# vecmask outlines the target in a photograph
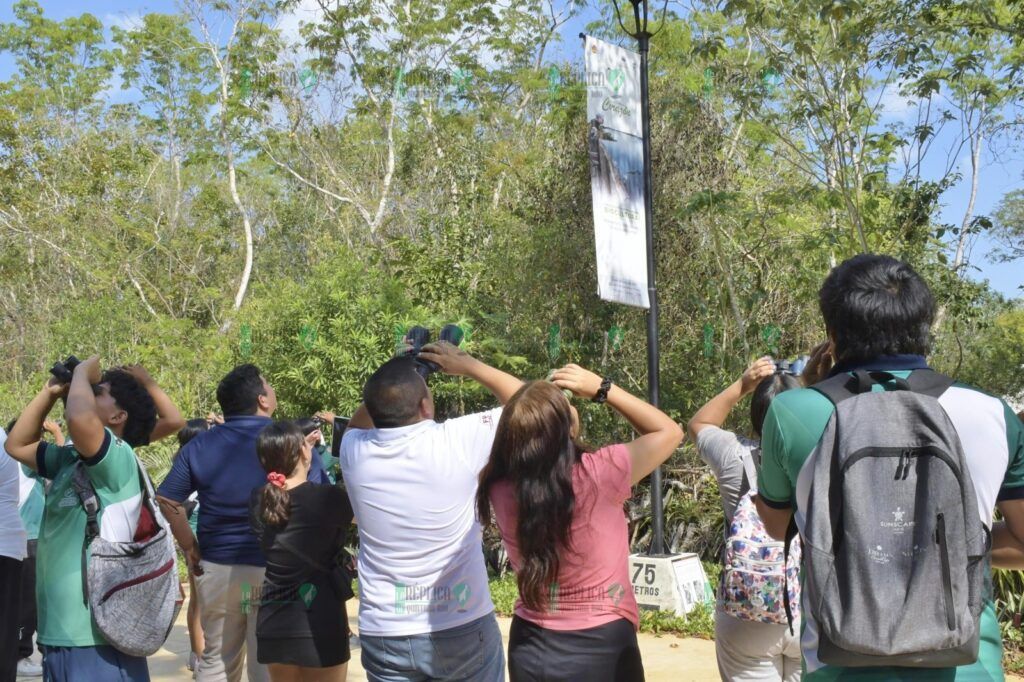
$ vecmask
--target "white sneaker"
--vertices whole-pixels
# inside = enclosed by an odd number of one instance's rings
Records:
[[[17,667],[17,675],[20,677],[42,677],[43,669],[41,665],[33,662],[30,659],[26,658],[19,661]]]

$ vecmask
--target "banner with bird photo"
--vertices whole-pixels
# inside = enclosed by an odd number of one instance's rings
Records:
[[[644,180],[640,83],[640,58],[638,54],[585,35],[585,64],[587,91],[588,151],[591,174],[599,296],[605,300],[648,309],[646,231],[644,205]]]

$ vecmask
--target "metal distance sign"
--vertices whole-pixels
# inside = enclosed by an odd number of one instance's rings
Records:
[[[584,44],[587,91],[587,141],[591,178],[599,295],[602,299],[648,309],[646,230],[644,207],[644,182],[640,82],[640,58],[637,54],[586,35]]]

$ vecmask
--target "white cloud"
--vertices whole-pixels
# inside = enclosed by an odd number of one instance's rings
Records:
[[[905,121],[917,112],[918,104],[912,97],[899,93],[904,84],[897,82],[888,84],[879,92],[874,95],[879,106],[879,113],[882,118],[892,121]]]
[[[305,41],[301,34],[300,30],[303,25],[318,23],[323,19],[324,11],[317,0],[301,0],[293,9],[280,15],[276,27],[280,33],[282,40],[294,50],[297,57],[301,59],[307,58],[308,52],[305,47]]]
[[[103,17],[103,23],[105,27],[110,28],[115,26],[127,31],[136,30],[143,26],[143,15],[140,11],[133,13],[121,13],[117,14],[109,13]]]

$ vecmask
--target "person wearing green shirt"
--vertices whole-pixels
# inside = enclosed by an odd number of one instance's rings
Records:
[[[915,370],[928,369],[931,327],[935,314],[935,301],[926,283],[909,265],[890,257],[863,253],[833,268],[820,290],[819,303],[829,340],[815,349],[803,376],[807,387],[826,377],[861,370],[886,372],[904,379]],[[981,521],[993,531],[993,553],[984,559],[1005,566],[1013,565],[1006,548],[1022,546],[1024,537],[1024,427],[1004,402],[958,382],[941,394],[939,401],[959,436],[976,493]],[[783,539],[793,516],[802,536],[810,497],[813,455],[835,408],[830,400],[816,390],[805,388],[782,393],[772,404],[763,424],[762,453],[757,510],[772,537]],[[804,599],[801,646],[805,681],[816,682],[831,680],[1003,680],[1000,630],[988,581],[980,624],[980,651],[975,663],[954,668],[844,667],[824,664],[818,657],[818,629]],[[993,528],[993,510],[998,507],[1006,522],[1002,527]],[[876,390],[890,390],[895,384],[876,385]]]
[[[130,541],[135,533],[143,501],[134,448],[176,432],[185,423],[177,409],[144,369],[138,366],[101,372],[98,356],[93,356],[76,367],[69,385],[51,379],[21,413],[4,446],[10,456],[53,482],[45,498],[43,517],[39,533],[37,561],[37,594],[39,617],[39,641],[45,648],[43,663],[45,679],[57,682],[86,679],[97,682],[150,679],[145,659],[120,653],[106,642],[93,623],[83,595],[82,547],[87,519],[72,484],[72,471],[81,461],[100,501],[100,536],[111,541]],[[40,441],[40,428],[58,399],[66,397],[65,418],[73,445],[62,447]]]

